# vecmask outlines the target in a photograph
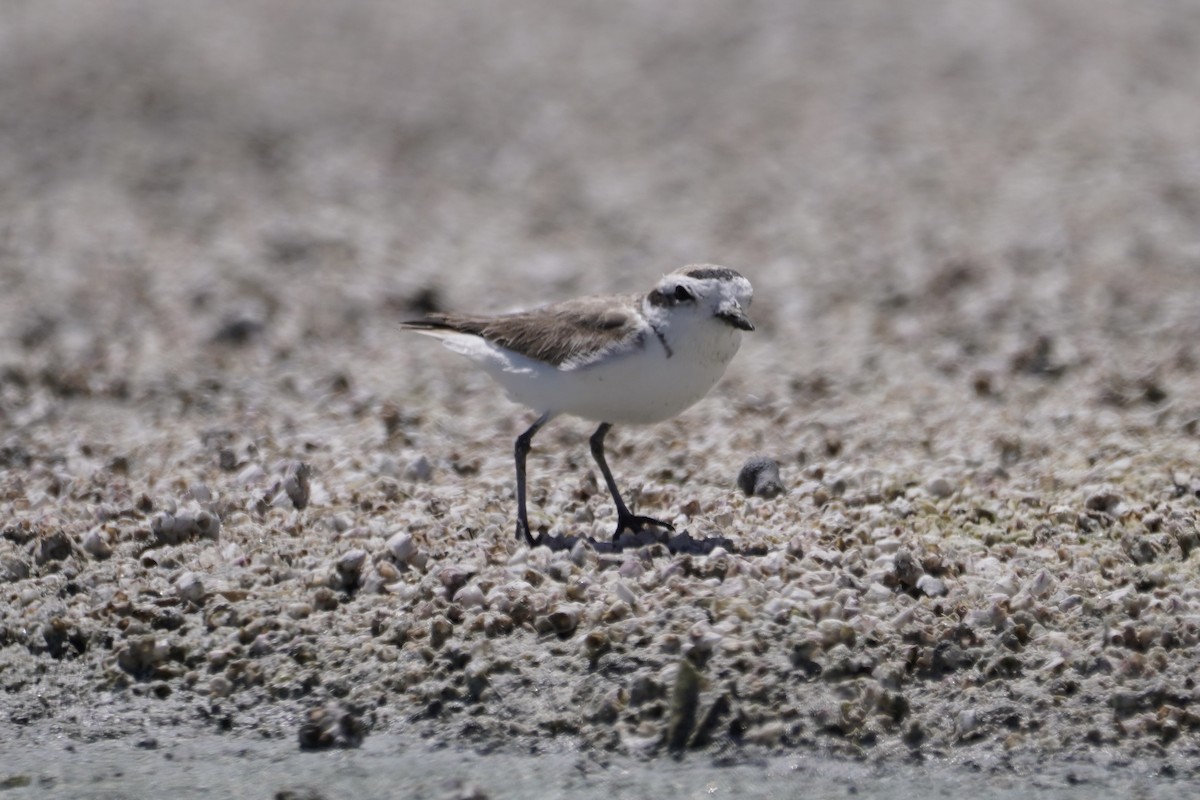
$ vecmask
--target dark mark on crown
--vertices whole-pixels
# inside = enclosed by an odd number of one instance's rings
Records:
[[[713,279],[724,281],[736,280],[742,277],[739,273],[731,269],[722,267],[699,267],[699,268],[687,270],[684,274],[694,279],[701,280]]]

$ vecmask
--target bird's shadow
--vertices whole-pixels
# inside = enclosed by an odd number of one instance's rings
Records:
[[[719,547],[729,553],[752,556],[765,555],[768,550],[764,547],[739,548],[730,538],[719,536],[695,538],[686,530],[676,532],[650,527],[637,531],[623,531],[610,542],[600,541],[593,537],[556,534],[541,532],[535,546],[543,546],[553,551],[569,551],[582,544],[602,554],[662,546],[671,554],[707,555]]]

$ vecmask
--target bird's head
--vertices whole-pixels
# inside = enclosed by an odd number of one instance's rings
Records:
[[[754,294],[750,282],[739,273],[729,268],[711,265],[690,265],[665,275],[644,299],[648,316],[678,320],[689,319],[694,322],[713,321],[741,331],[754,331],[754,326],[746,314]]]

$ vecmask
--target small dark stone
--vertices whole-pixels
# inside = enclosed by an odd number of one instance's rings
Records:
[[[339,705],[329,704],[309,711],[299,731],[299,742],[301,750],[315,750],[333,748],[351,748],[360,746],[366,732],[366,727],[362,720]]]
[[[901,548],[896,553],[893,560],[894,573],[899,584],[908,590],[914,590],[919,580],[925,573],[921,566],[907,548]]]
[[[219,468],[223,471],[232,471],[236,469],[238,465],[238,459],[236,454],[231,448],[221,448],[218,453],[218,462]]]
[[[779,473],[779,464],[774,460],[762,455],[753,457],[746,461],[739,473],[737,481],[740,489],[747,495],[771,498],[783,493],[784,489]]]
[[[314,592],[312,600],[313,605],[317,610],[326,611],[334,610],[338,607],[339,603],[335,593],[329,587],[320,587]]]
[[[977,651],[965,649],[954,642],[942,641],[935,646],[932,655],[932,670],[935,677],[971,667],[978,659],[979,655]]]
[[[24,561],[15,557],[6,557],[0,560],[0,582],[12,582],[23,580],[29,576],[30,572],[29,565]]]
[[[1012,357],[1010,364],[1012,372],[1037,376],[1049,379],[1055,379],[1064,374],[1068,367],[1067,363],[1057,358],[1054,352],[1055,348],[1054,340],[1050,336],[1043,334],[1037,336]]]
[[[1122,497],[1113,491],[1105,489],[1103,489],[1088,496],[1085,501],[1085,507],[1089,510],[1111,513],[1122,501]]]
[[[51,561],[62,561],[71,555],[73,548],[71,540],[64,530],[59,529],[39,538],[32,546],[31,551],[35,562],[38,566],[42,566]]]
[[[264,324],[259,320],[243,317],[237,317],[225,321],[211,338],[214,343],[233,345],[244,345],[259,335],[264,329]]]
[[[0,447],[0,467],[27,468],[32,464],[33,460],[32,456],[23,446],[15,444],[7,444]]]
[[[343,394],[349,391],[352,385],[350,377],[343,372],[335,372],[333,375],[329,376],[328,381],[329,388],[335,393],[339,394]]]
[[[902,739],[907,746],[911,748],[917,748],[922,744],[926,737],[926,732],[919,722],[914,721],[907,727],[902,735]]]
[[[629,690],[629,698],[628,702],[631,707],[635,707],[663,697],[666,692],[665,687],[653,678],[643,674],[634,678]]]
[[[310,787],[292,787],[281,789],[275,793],[274,800],[327,800],[327,796],[322,793],[317,789]]]
[[[18,338],[22,346],[26,349],[35,349],[53,338],[58,329],[58,320],[42,314],[37,314],[27,321],[20,330]]]
[[[8,525],[0,532],[0,537],[19,545],[26,544],[35,538],[38,534],[38,530],[31,525],[26,521],[20,522]]]

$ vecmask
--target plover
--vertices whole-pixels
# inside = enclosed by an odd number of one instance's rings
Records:
[[[721,377],[739,346],[742,332],[755,330],[746,313],[752,298],[751,282],[732,269],[711,265],[690,265],[668,274],[646,295],[591,296],[547,305],[530,310],[495,316],[437,313],[404,323],[403,328],[439,338],[446,347],[479,363],[505,390],[510,398],[540,414],[534,423],[516,439],[517,536],[533,547],[539,542],[530,533],[526,503],[526,459],[534,435],[553,418],[564,413],[600,423],[590,440],[591,451],[618,511],[615,539],[625,530],[637,532],[649,525],[674,530],[669,522],[633,514],[624,503],[605,457],[604,442],[613,424],[651,424],[675,416],[702,398]]]

